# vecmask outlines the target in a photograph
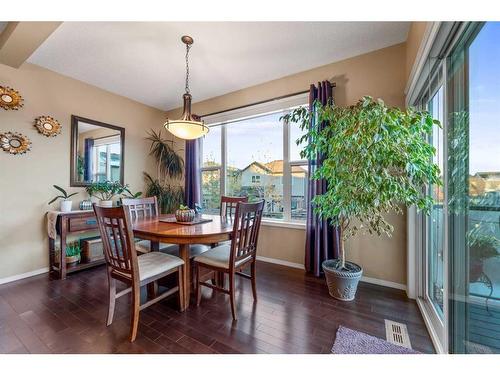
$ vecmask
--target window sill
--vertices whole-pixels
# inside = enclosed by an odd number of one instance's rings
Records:
[[[305,220],[304,222],[296,221],[283,221],[266,219],[262,219],[261,225],[265,226],[278,227],[294,229],[300,229],[305,230],[306,226]]]

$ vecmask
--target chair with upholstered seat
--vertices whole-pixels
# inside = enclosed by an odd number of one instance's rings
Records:
[[[179,302],[180,310],[184,311],[183,283],[184,261],[177,257],[159,252],[152,252],[138,256],[135,246],[131,224],[131,219],[128,206],[109,208],[98,207],[94,204],[93,206],[102,240],[107,269],[109,298],[107,325],[112,324],[116,299],[132,292],[131,318],[130,341],[134,341],[137,335],[140,309],[141,310],[175,293],[179,293]],[[178,276],[178,285],[159,295],[156,295],[151,299],[142,304],[140,300],[140,290],[142,286],[155,282],[160,279],[176,272]],[[117,292],[116,287],[116,280],[124,282],[127,286],[124,290]]]
[[[240,202],[244,203],[248,202],[248,196],[221,196],[220,209],[220,216],[228,219],[234,216],[236,208],[236,205]],[[224,287],[224,273],[215,272],[216,276],[217,284],[220,287]],[[216,247],[217,245],[230,244],[230,241],[226,241],[221,243],[216,244],[212,244],[212,247]]]
[[[122,205],[128,207],[132,221],[133,220],[148,218],[156,218],[159,214],[159,209],[156,195],[152,197],[140,198],[122,198]],[[147,240],[136,241],[136,248],[139,253],[144,254],[150,252],[151,248],[151,243]],[[161,243],[159,246],[159,251],[170,252],[178,251],[178,245],[165,243]]]
[[[210,288],[230,295],[231,311],[234,320],[237,320],[235,305],[235,274],[251,280],[254,300],[257,300],[256,287],[256,264],[255,264],[257,244],[264,204],[264,200],[256,203],[246,203],[238,202],[236,206],[232,235],[230,244],[222,244],[194,258],[195,272],[196,276],[197,306],[199,306],[201,301],[201,286],[205,286]],[[229,275],[229,289],[225,289],[223,286],[211,284],[200,280],[200,268],[206,268],[212,271],[218,272]],[[250,264],[251,271],[250,275],[242,272],[241,270]]]

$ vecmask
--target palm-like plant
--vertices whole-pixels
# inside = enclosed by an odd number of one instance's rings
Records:
[[[161,129],[157,134],[154,130],[150,130],[146,139],[147,140],[151,141],[150,151],[150,155],[156,159],[157,163],[157,177],[163,182],[166,177],[173,178],[178,178],[182,177],[184,162],[181,156],[177,154],[171,145],[173,145],[173,141],[162,138]]]
[[[175,211],[184,200],[184,189],[180,186],[173,186],[166,183],[162,183],[157,179],[152,178],[148,173],[144,172],[144,176],[146,181],[147,188],[146,189],[146,196],[156,196],[158,200],[158,204],[161,212],[164,213],[171,213]]]
[[[144,175],[146,182],[146,196],[157,196],[159,206],[161,213],[170,213],[174,211],[184,199],[184,193],[183,188],[175,184],[169,184],[170,179],[179,179],[183,176],[184,163],[183,158],[172,148],[173,142],[162,137],[161,130],[157,132],[151,130],[148,134],[147,140],[151,141],[150,151],[150,155],[154,157],[157,163],[157,175],[156,179],[144,171]]]

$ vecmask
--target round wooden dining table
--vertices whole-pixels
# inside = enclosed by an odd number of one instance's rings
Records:
[[[150,241],[151,245],[151,251],[159,251],[159,243],[179,244],[179,254],[185,263],[185,269],[183,277],[184,281],[184,295],[185,299],[184,308],[189,306],[191,288],[190,251],[190,244],[212,244],[224,241],[229,240],[233,229],[233,222],[225,217],[217,215],[202,215],[202,219],[209,219],[212,221],[188,225],[176,223],[174,215],[160,215],[155,218],[149,218],[138,220],[133,223],[133,232],[135,237]]]

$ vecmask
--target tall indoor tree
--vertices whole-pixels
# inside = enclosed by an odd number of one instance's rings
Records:
[[[331,102],[323,106],[319,103],[315,103],[312,111],[301,106],[284,117],[291,122],[298,123],[305,133],[296,143],[304,145],[301,156],[313,160],[320,154],[322,162],[310,178],[314,180],[324,179],[327,184],[327,193],[315,196],[312,202],[315,213],[340,229],[341,242],[338,259],[324,261],[323,266],[328,279],[331,274],[328,270],[334,270],[337,277],[330,286],[332,280],[328,280],[330,292],[334,297],[345,300],[353,299],[362,270],[360,266],[346,261],[345,241],[360,232],[365,233],[391,236],[394,227],[385,219],[388,212],[402,213],[402,207],[413,205],[428,215],[434,200],[425,193],[425,186],[441,185],[439,168],[433,161],[436,150],[428,141],[433,132],[433,128],[440,125],[429,113],[409,108],[405,110],[386,106],[382,100],[365,96],[355,105],[347,107],[336,106]]]

